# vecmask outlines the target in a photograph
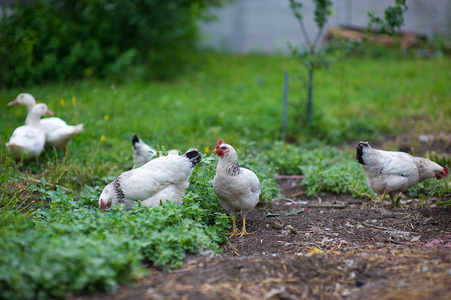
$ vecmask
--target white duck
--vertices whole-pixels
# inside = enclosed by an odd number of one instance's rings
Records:
[[[8,150],[16,159],[21,159],[24,154],[26,158],[34,157],[37,158],[43,150],[45,142],[45,133],[39,128],[40,117],[46,114],[53,115],[53,112],[50,111],[45,104],[41,103],[33,107],[29,113],[26,120],[27,125],[21,126],[15,129],[8,143],[6,143]]]
[[[53,148],[62,148],[64,152],[64,156],[66,156],[67,150],[67,143],[77,134],[83,130],[83,124],[79,124],[74,126],[70,125],[67,125],[67,123],[61,119],[56,117],[47,118],[40,120],[39,124],[40,130],[44,132],[46,138],[45,143],[45,147]],[[18,104],[26,106],[29,114],[34,106],[36,105],[36,101],[34,97],[30,94],[26,93],[22,93],[17,96],[15,100],[9,103],[8,102],[8,106],[16,105]],[[26,120],[26,125],[29,125]]]

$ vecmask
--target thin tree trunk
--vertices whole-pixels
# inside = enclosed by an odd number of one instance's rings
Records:
[[[314,69],[312,68],[309,69],[308,89],[307,108],[307,125],[310,126],[311,124],[312,117],[313,113],[313,83]]]

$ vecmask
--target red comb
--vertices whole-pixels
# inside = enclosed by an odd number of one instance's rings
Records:
[[[217,145],[216,149],[217,149],[224,143],[222,139],[220,139]]]
[[[446,178],[448,176],[449,172],[446,166],[442,167],[444,168],[445,176]]]

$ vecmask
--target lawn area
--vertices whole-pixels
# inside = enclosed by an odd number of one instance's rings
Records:
[[[70,155],[81,150],[91,155],[77,155],[76,159],[83,163],[108,161],[122,169],[131,163],[123,159],[130,153],[129,145],[132,134],[137,133],[151,145],[183,149],[193,146],[202,149],[213,146],[220,137],[233,144],[243,141],[256,141],[266,148],[281,139],[283,76],[285,69],[290,75],[288,126],[289,135],[300,142],[306,142],[305,137],[309,137],[302,121],[306,95],[304,78],[306,74],[297,62],[285,57],[252,55],[248,56],[233,56],[208,54],[199,63],[199,68],[172,82],[131,82],[122,84],[100,81],[86,81],[63,85],[50,85],[0,91],[0,97],[3,106],[1,138],[7,141],[13,129],[22,124],[27,112],[23,107],[5,108],[6,103],[12,100],[21,92],[28,92],[47,104],[54,113],[71,124],[85,123],[85,130],[71,146]],[[414,59],[396,60],[390,57],[381,59],[353,58],[335,64],[328,70],[321,70],[315,75],[314,106],[316,117],[315,137],[329,142],[340,143],[345,139],[350,140],[377,138],[379,134],[428,133],[442,131],[447,132],[451,126],[450,78],[451,60],[446,57],[426,60]],[[7,152],[3,147],[2,154]]]
[[[56,116],[73,125],[83,123],[85,129],[70,142],[66,159],[61,152],[48,151],[41,154],[38,162],[15,163],[5,146],[1,147],[0,262],[0,298],[48,298],[97,291],[112,291],[120,284],[125,284],[141,277],[145,269],[142,262],[163,268],[178,267],[187,253],[198,253],[210,248],[219,253],[227,238],[228,220],[217,202],[211,187],[217,160],[212,151],[220,138],[236,147],[241,166],[252,169],[259,176],[262,187],[261,203],[268,203],[279,195],[275,174],[305,175],[303,186],[307,195],[317,196],[324,192],[351,194],[356,197],[372,197],[360,167],[354,158],[354,145],[362,139],[385,145],[384,140],[399,137],[416,141],[420,135],[448,136],[451,131],[451,59],[445,56],[427,59],[359,56],[343,60],[315,74],[314,101],[315,117],[312,127],[308,128],[303,121],[306,93],[306,71],[290,57],[254,55],[236,56],[208,53],[198,60],[197,66],[171,82],[147,82],[132,80],[120,83],[97,80],[0,90],[1,119],[0,136],[3,143],[7,142],[15,128],[23,124],[27,113],[25,106],[6,107],[19,93],[27,92],[46,103]],[[129,212],[116,208],[106,215],[98,209],[98,198],[104,186],[133,165],[131,139],[135,132],[147,143],[159,149],[179,149],[183,152],[193,146],[203,153],[203,163],[195,168],[183,206],[170,203],[155,209],[138,207]],[[285,143],[281,132],[283,81],[285,70],[290,74],[289,90],[288,137],[292,143]],[[427,181],[411,189],[410,195],[450,195],[451,185]],[[449,157],[441,158],[449,164]]]

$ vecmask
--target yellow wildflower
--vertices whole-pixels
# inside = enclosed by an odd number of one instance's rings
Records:
[[[75,103],[76,101],[76,97],[72,97],[71,101],[72,99],[72,103]]]
[[[105,121],[105,122],[109,120],[109,115],[105,115],[104,119]]]
[[[65,101],[66,100],[62,99],[60,101],[61,106],[64,107],[65,107]]]
[[[205,153],[208,154],[210,153],[210,150],[208,146],[206,146],[205,149]]]
[[[102,134],[100,141],[100,142],[104,142],[105,138],[104,134],[103,136]]]

